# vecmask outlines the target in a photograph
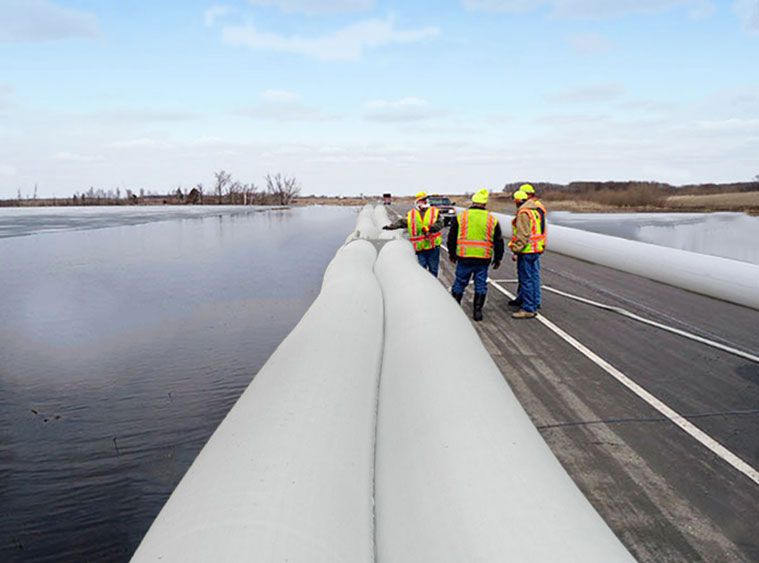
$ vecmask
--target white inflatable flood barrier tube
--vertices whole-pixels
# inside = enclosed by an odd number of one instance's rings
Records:
[[[382,248],[375,269],[383,291],[385,307],[385,342],[379,400],[376,462],[376,513],[377,561],[390,563],[531,561],[594,562],[604,563],[634,560],[574,484],[540,436],[505,381],[462,310],[433,277],[419,267],[408,241],[391,241]]]
[[[744,262],[605,235],[557,225],[548,224],[547,250],[637,275],[697,293],[759,310],[759,266]],[[504,236],[509,237],[512,216],[495,213],[501,223]]]
[[[193,562],[286,561],[293,563],[360,563],[373,561],[373,477],[376,400],[383,338],[383,304],[381,291],[372,270],[377,254],[371,242],[357,241],[341,248],[327,269],[320,295],[300,322],[270,358],[207,443],[161,511],[134,556],[133,561]]]

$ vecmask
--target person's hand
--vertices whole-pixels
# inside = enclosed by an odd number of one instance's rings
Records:
[[[512,254],[512,258],[511,256],[512,261],[516,262],[517,260],[517,256],[516,254]]]
[[[454,255],[450,254],[449,257],[450,262],[452,263],[456,263],[457,259],[458,258]]]
[[[500,261],[495,261],[493,264],[493,269],[496,270],[500,267],[501,263]]]

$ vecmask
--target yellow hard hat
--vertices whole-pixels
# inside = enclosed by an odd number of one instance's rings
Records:
[[[485,187],[476,192],[472,197],[472,202],[476,204],[487,204],[489,196],[489,192]]]
[[[415,197],[415,201],[419,201],[425,199],[427,199],[428,196],[426,192],[422,191],[421,191],[417,193]]]
[[[513,197],[514,201],[524,201],[528,199],[529,198],[528,194],[521,190],[518,190],[513,193]]]
[[[529,195],[534,195],[535,191],[534,187],[530,184],[524,184],[520,186],[519,190]]]

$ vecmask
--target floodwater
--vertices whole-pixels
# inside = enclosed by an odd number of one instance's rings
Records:
[[[759,247],[756,243],[759,238],[759,218],[740,213],[685,213],[681,214],[637,213],[593,214],[585,213],[551,212],[549,220],[555,224],[643,242],[736,260],[759,264]]]
[[[318,294],[324,269],[356,222],[355,208],[300,208],[286,210],[207,208],[127,211],[116,209],[0,210],[0,302],[0,561],[127,561],[162,506],[207,439],[272,352],[295,325]]]

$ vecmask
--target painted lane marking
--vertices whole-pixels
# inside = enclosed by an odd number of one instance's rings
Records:
[[[632,380],[612,365],[596,354],[576,339],[541,314],[535,318],[569,344],[622,384],[717,456],[754,482],[759,486],[759,472],[743,460],[667,405]],[[489,283],[497,290],[511,299],[516,297],[493,280],[487,279]]]

